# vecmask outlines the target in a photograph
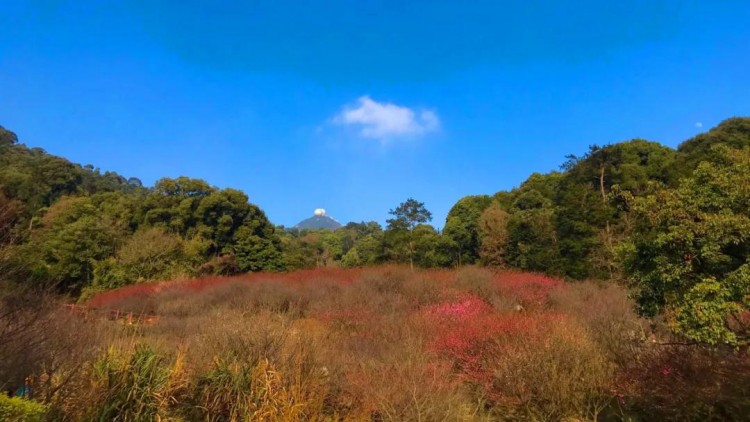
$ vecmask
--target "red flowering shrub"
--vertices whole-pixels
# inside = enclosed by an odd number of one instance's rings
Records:
[[[550,294],[557,289],[561,289],[565,287],[565,282],[541,274],[512,272],[502,272],[497,277],[497,285],[502,295],[512,299],[526,310],[538,310],[545,309],[549,304]]]
[[[451,360],[460,379],[474,386],[481,398],[505,415],[520,408],[527,411],[518,418],[546,419],[552,414],[553,418],[574,417],[595,417],[606,406],[610,399],[608,382],[612,376],[611,367],[597,346],[574,320],[560,313],[497,312],[485,302],[474,296],[464,295],[456,300],[425,307],[422,313],[431,335],[427,348],[439,356]]]
[[[211,276],[188,280],[181,280],[132,285],[100,293],[91,298],[87,303],[90,307],[97,308],[113,307],[122,301],[132,297],[138,300],[167,291],[185,292],[183,294],[198,293],[228,284],[239,283],[275,282],[286,285],[304,285],[312,283],[333,282],[343,285],[349,285],[361,277],[363,270],[359,269],[320,268],[296,271],[291,273],[252,273],[229,277]]]
[[[436,304],[425,308],[424,313],[430,317],[433,321],[440,322],[445,322],[456,321],[463,322],[484,314],[491,312],[491,308],[487,303],[476,297],[468,294],[464,294],[455,301]]]
[[[461,376],[467,380],[480,386],[489,397],[500,393],[492,391],[491,382],[493,368],[487,366],[485,356],[495,352],[491,349],[496,346],[498,337],[520,338],[519,337],[533,338],[537,337],[542,327],[553,323],[561,317],[557,315],[528,315],[520,313],[496,313],[489,305],[475,297],[466,295],[456,302],[444,303],[431,306],[425,309],[423,313],[433,337],[427,346],[439,355],[452,359]]]
[[[161,283],[152,283],[148,284],[141,284],[128,286],[113,290],[103,292],[96,295],[85,304],[93,308],[105,308],[110,306],[111,304],[125,300],[129,298],[134,298],[137,302],[141,298],[148,297],[161,289]]]

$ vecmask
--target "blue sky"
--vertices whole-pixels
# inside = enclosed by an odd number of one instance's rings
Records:
[[[187,176],[202,178],[216,186],[240,188],[278,224],[293,225],[321,207],[340,221],[386,220],[388,211],[410,196],[424,202],[434,215],[434,225],[441,227],[449,208],[462,196],[514,188],[533,172],[556,170],[566,154],[583,154],[588,146],[642,137],[673,146],[731,116],[750,116],[750,1],[699,1],[634,0],[629,2],[516,0],[459,2],[451,1],[156,1],[12,0],[4,3],[0,23],[0,124],[18,133],[21,141],[81,163],[138,177],[149,185],[161,177]]]

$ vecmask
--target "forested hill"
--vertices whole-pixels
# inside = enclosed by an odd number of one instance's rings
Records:
[[[733,154],[726,149],[747,150],[750,146],[750,118],[731,118],[712,129],[680,144],[677,150],[656,143],[638,139],[604,146],[592,146],[584,156],[568,156],[560,171],[532,175],[516,189],[498,192],[493,195],[468,196],[461,199],[449,212],[443,234],[458,245],[462,262],[473,263],[501,264],[529,270],[542,271],[577,279],[588,278],[604,279],[619,276],[621,270],[617,248],[635,230],[632,211],[635,199],[677,188],[684,179],[690,178],[702,162],[724,165]]]
[[[386,229],[374,222],[351,223],[335,231],[283,230],[272,225],[263,212],[238,190],[214,188],[204,181],[190,178],[162,179],[152,187],[143,187],[139,180],[75,164],[19,143],[14,133],[0,128],[0,262],[2,278],[23,284],[48,285],[76,295],[152,280],[254,271],[277,271],[316,266],[357,266],[396,261],[422,267],[446,267],[469,264],[510,267],[581,279],[590,278],[626,281],[636,290],[643,313],[656,314],[667,306],[674,311],[694,307],[706,295],[723,298],[724,314],[745,307],[750,293],[750,118],[732,118],[674,148],[639,139],[603,146],[593,146],[582,156],[568,156],[559,171],[532,175],[517,188],[492,194],[460,198],[449,213],[442,234],[429,224],[431,215],[420,202],[410,199],[393,209]],[[669,295],[668,289],[678,289],[679,295]],[[728,335],[719,329],[713,335]]]
[[[113,172],[102,172],[90,166],[81,166],[19,143],[15,134],[5,129],[0,129],[0,263],[3,277],[26,284],[51,285],[63,292],[77,294],[151,280],[193,276],[199,274],[282,269],[280,243],[275,228],[257,206],[250,204],[245,194],[235,189],[218,189],[201,180],[187,178],[163,179],[146,189],[137,178],[127,179]]]

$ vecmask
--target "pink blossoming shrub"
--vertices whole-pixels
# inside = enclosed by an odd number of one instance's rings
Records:
[[[562,289],[566,287],[564,282],[541,274],[513,272],[503,272],[498,275],[496,281],[500,294],[508,298],[511,298],[525,309],[530,310],[545,309],[549,304],[550,298],[550,294],[557,289]]]
[[[547,418],[552,411],[556,418],[571,417],[594,418],[604,409],[612,396],[609,381],[613,375],[611,367],[596,344],[576,321],[563,314],[548,312],[497,312],[485,302],[471,295],[464,295],[456,300],[427,307],[422,312],[430,337],[426,347],[438,356],[450,360],[459,379],[474,388],[479,397],[498,412],[505,413],[524,408],[527,413],[519,414],[518,418]]]

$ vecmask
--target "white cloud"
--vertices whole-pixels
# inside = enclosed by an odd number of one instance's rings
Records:
[[[702,128],[703,126],[702,122],[696,122],[695,125],[696,128]]]
[[[433,111],[421,109],[416,111],[404,106],[388,103],[381,103],[373,100],[368,96],[361,96],[354,105],[344,106],[340,113],[333,118],[333,122],[337,124],[358,127],[361,137],[382,140],[395,139],[393,138],[419,136],[439,129],[440,123],[438,116]]]

